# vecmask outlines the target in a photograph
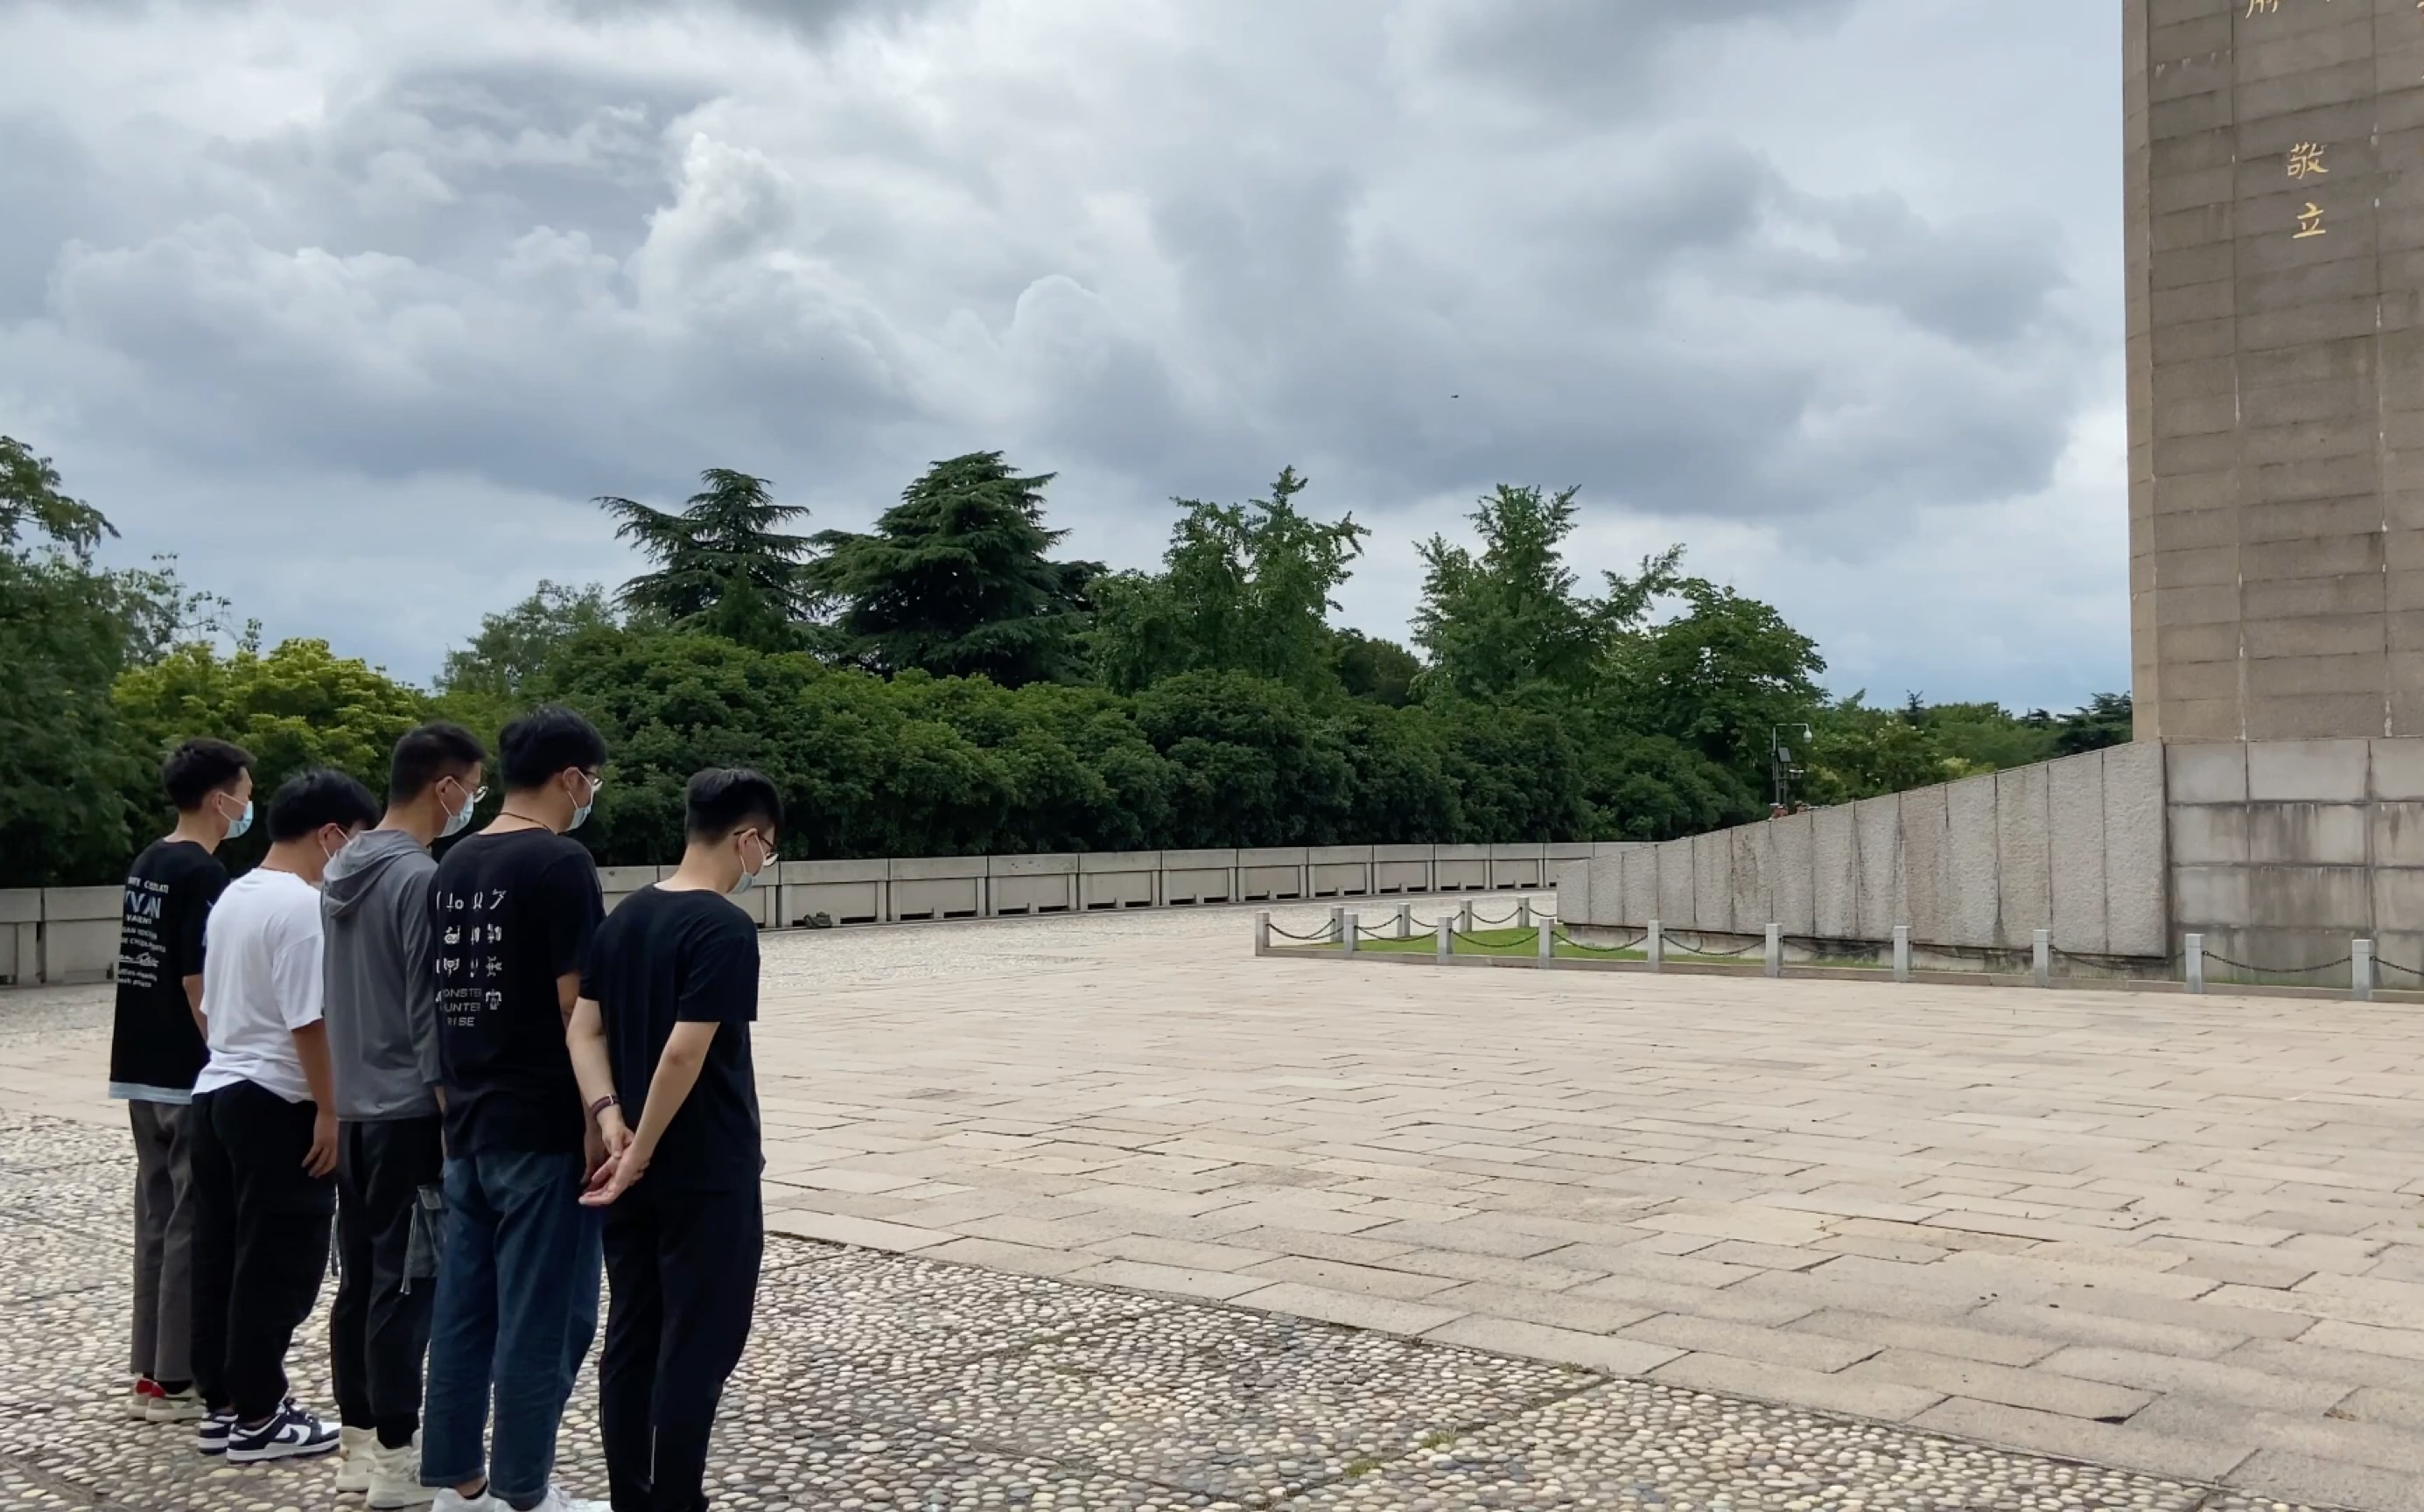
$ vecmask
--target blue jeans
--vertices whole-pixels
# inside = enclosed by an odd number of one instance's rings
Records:
[[[445,1160],[445,1229],[428,1362],[422,1480],[429,1486],[461,1486],[480,1479],[484,1471],[483,1439],[494,1393],[493,1455],[486,1457],[492,1492],[508,1502],[530,1504],[543,1496],[551,1477],[558,1429],[577,1373],[598,1329],[601,1214],[580,1206],[583,1155],[491,1152]]]

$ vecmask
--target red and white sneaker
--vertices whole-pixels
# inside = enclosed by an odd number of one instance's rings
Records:
[[[136,1378],[125,1402],[123,1410],[127,1417],[136,1421],[149,1421],[151,1403],[167,1395],[159,1384],[147,1377]]]

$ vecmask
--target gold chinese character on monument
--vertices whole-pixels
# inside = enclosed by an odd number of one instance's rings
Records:
[[[2261,13],[2278,13],[2281,0],[2249,0],[2248,8],[2245,14],[2248,18]]]
[[[2315,202],[2309,201],[2299,215],[2298,218],[2301,229],[2293,234],[2293,239],[2303,239],[2328,234],[2322,224],[2323,212]]]
[[[2294,180],[2316,174],[2328,174],[2329,170],[2323,162],[2327,148],[2322,144],[2309,142],[2294,145],[2287,155],[2287,175]]]

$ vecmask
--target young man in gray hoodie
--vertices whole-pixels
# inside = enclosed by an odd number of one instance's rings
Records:
[[[394,747],[386,810],[378,827],[353,839],[327,868],[323,886],[325,1002],[339,1122],[339,1290],[331,1315],[331,1359],[343,1440],[337,1489],[362,1491],[379,1512],[426,1504],[434,1493],[420,1484],[419,1431],[423,1363],[430,1334],[442,1187],[442,1112],[429,896],[437,866],[430,845],[467,828],[482,797],[485,751],[468,730],[439,722],[411,730]]]

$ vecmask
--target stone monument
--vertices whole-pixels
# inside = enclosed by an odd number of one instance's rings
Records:
[[[1894,930],[1947,952],[2019,950],[2041,930],[2074,959],[2126,958],[2149,974],[2179,970],[2191,936],[2230,970],[2307,986],[2352,984],[2359,941],[2370,948],[2382,986],[2424,988],[2424,0],[2124,0],[2131,638],[2137,741],[2097,754],[1594,858],[1560,873],[1559,917],[1588,926],[1664,925],[1753,938],[1767,928],[1846,944],[1877,943]]]
[[[2424,735],[2424,8],[2416,0],[2124,0],[2131,631],[2137,737],[2159,741],[2266,740]]]

